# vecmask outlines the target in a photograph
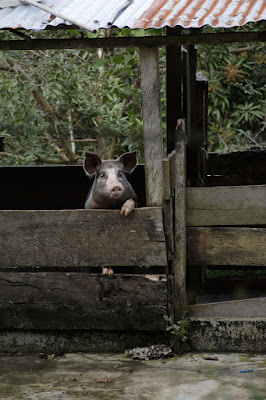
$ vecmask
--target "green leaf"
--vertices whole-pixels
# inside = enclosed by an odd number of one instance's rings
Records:
[[[94,61],[94,66],[96,69],[105,65],[106,63],[107,65],[108,60],[107,60],[104,58],[99,58]]]

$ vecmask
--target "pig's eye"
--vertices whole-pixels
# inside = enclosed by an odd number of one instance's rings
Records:
[[[101,172],[99,176],[100,177],[105,177],[105,172]]]
[[[118,177],[120,178],[123,177],[123,172],[120,170],[118,173]]]

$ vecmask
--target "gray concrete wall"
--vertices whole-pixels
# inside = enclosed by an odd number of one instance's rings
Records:
[[[266,352],[266,318],[191,318],[188,335],[191,349],[195,351],[215,351],[244,352]]]

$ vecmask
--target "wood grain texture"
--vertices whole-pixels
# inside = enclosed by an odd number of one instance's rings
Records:
[[[170,167],[170,163],[168,158],[162,160],[163,181],[163,200],[170,200],[171,196],[171,186]]]
[[[266,185],[251,186],[236,186],[214,187],[193,187],[187,188],[187,226],[231,226],[266,225]]]
[[[187,300],[186,297],[186,143],[186,133],[185,120],[180,118],[177,125],[176,138],[175,169],[175,191],[174,224],[175,227],[174,232],[174,255],[172,264],[173,274],[175,317],[182,317],[183,312],[186,307]]]
[[[175,150],[174,150],[165,158],[162,160],[163,176],[163,186],[164,200],[169,200],[169,199],[174,197],[175,185]]]
[[[18,266],[67,267],[94,266],[112,266],[167,265],[166,250],[161,208],[135,209],[129,217],[120,216],[120,210],[71,210],[49,211],[0,211],[0,267],[6,267]]]
[[[92,275],[83,273],[8,273],[0,273],[0,329],[32,329],[36,330],[87,329],[161,331],[166,329],[166,322],[163,317],[167,312],[167,281],[165,276],[156,277],[152,280],[145,276],[115,275]]]
[[[188,265],[222,265],[257,266],[266,266],[266,228],[246,228],[240,227],[236,228],[230,227],[189,227],[187,230],[187,261]]]
[[[146,188],[146,200],[148,206],[162,206],[163,198],[163,175],[162,168],[163,144],[161,114],[160,89],[158,55],[158,48],[140,48],[139,52],[140,60],[141,86],[143,113],[144,152],[145,164]]]
[[[164,200],[163,204],[164,222],[164,230],[166,239],[167,249],[167,253],[174,253],[174,214],[173,209],[174,197],[175,181],[174,177],[175,173],[175,149],[164,159],[162,160],[163,178],[163,196]]]

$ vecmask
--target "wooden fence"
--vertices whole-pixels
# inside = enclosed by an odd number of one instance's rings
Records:
[[[28,193],[13,199],[14,191],[9,191],[11,210],[5,209],[9,201],[7,192],[1,192],[2,209],[0,213],[0,326],[2,337],[8,332],[73,332],[129,332],[150,333],[146,343],[160,332],[165,342],[166,315],[178,315],[186,306],[186,295],[190,288],[186,287],[187,273],[192,268],[201,270],[202,266],[223,268],[234,267],[264,268],[266,264],[266,185],[219,186],[215,187],[185,187],[185,138],[181,135],[176,148],[178,157],[173,153],[162,163],[164,207],[146,207],[137,209],[127,218],[122,217],[118,210],[100,210],[62,209],[65,193],[57,189],[56,182],[60,176],[73,176],[74,186],[77,177],[83,173],[81,167],[44,167],[50,179],[44,180],[43,170],[39,169],[43,179],[34,204],[32,197],[36,189],[26,177],[38,176],[36,167],[20,169],[17,179],[19,184],[23,174]],[[265,298],[266,297],[189,305],[194,318],[265,317]],[[117,266],[119,272],[110,276],[98,274],[101,266]],[[42,194],[48,198],[50,206],[58,209],[37,210]],[[2,182],[10,182],[4,176],[16,176],[15,167],[1,169]],[[144,167],[139,167],[136,173],[142,176],[139,182],[144,182]],[[36,210],[26,209],[27,197]],[[80,204],[81,200],[78,195],[73,197],[73,204]],[[17,209],[22,198],[22,210]],[[54,199],[49,199],[53,191]],[[135,339],[135,344],[143,343]]]

